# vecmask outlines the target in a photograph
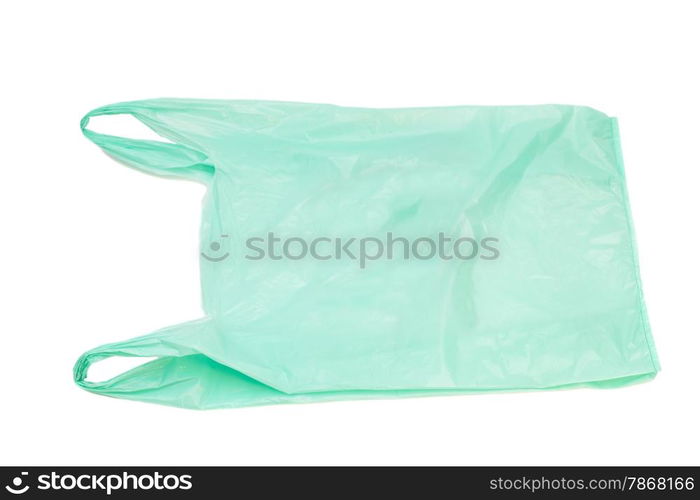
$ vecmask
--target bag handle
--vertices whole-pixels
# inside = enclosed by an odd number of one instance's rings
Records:
[[[152,333],[120,342],[105,344],[85,352],[76,362],[73,369],[74,380],[77,385],[91,392],[100,393],[110,395],[118,394],[122,395],[149,389],[153,383],[148,374],[153,372],[152,367],[157,365],[165,359],[185,357],[200,354],[198,350],[190,345],[199,338],[205,337],[212,325],[209,317],[199,319],[167,327]],[[94,363],[114,356],[154,358],[158,358],[138,366],[105,381],[90,381],[86,380],[90,366]],[[164,377],[158,375],[155,382],[157,388]]]
[[[215,168],[204,152],[180,143],[190,141],[154,118],[153,108],[146,103],[133,102],[109,105],[92,110],[83,117],[80,124],[82,133],[109,155],[121,162],[145,172],[161,176],[184,178],[207,183],[213,176]],[[87,128],[92,116],[129,114],[163,137],[176,141],[176,144],[159,141],[134,139],[98,133]]]
[[[213,322],[212,318],[203,318],[162,329],[153,333],[126,341],[102,345],[83,354],[76,362],[73,372],[75,384],[90,392],[116,398],[157,403],[195,409],[238,407],[285,402],[296,399],[305,400],[305,395],[288,395],[214,359],[203,353],[197,345],[202,339],[212,335]],[[107,380],[95,382],[86,380],[90,364],[113,356],[142,357],[156,358]]]

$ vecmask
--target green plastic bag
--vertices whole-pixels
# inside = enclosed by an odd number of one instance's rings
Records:
[[[643,301],[624,177],[616,120],[590,108],[559,105],[396,109],[367,109],[284,102],[161,99],[117,104],[93,110],[80,123],[84,134],[117,160],[150,173],[199,181],[208,185],[201,225],[201,276],[205,317],[123,342],[104,345],[85,353],[74,366],[75,381],[85,390],[110,396],[191,408],[239,407],[266,404],[577,387],[616,387],[652,378],[659,369]],[[131,114],[172,143],[100,135],[86,128],[91,115]],[[157,358],[104,382],[85,381],[89,364],[113,355]]]

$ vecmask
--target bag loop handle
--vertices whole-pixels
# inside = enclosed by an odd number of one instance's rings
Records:
[[[109,155],[121,162],[145,172],[161,176],[183,178],[207,183],[213,176],[215,168],[205,153],[183,144],[149,140],[134,139],[98,133],[87,128],[91,117],[97,116],[129,114],[163,137],[180,142],[186,142],[182,136],[155,119],[153,111],[145,105],[141,106],[136,103],[122,103],[101,107],[91,111],[83,117],[80,124],[82,133]]]

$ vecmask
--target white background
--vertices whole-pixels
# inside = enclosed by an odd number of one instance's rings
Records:
[[[0,464],[699,464],[698,430],[699,315],[700,103],[698,6],[692,2],[593,1],[365,2],[190,2],[124,1],[114,2],[3,2],[0,7],[0,156],[2,175],[0,187]],[[244,98],[306,101],[381,107],[430,105],[567,103],[592,106],[619,118],[646,299],[663,371],[650,383],[614,390],[591,390],[295,405],[199,412],[100,397],[81,390],[72,384],[72,364],[84,350],[201,316],[198,276],[198,220],[204,188],[196,183],[158,179],[118,165],[80,135],[79,120],[89,109],[113,102],[155,97]]]

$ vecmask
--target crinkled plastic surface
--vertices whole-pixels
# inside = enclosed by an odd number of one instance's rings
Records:
[[[197,180],[208,185],[201,222],[201,271],[204,317],[126,341],[103,345],[84,354],[75,365],[75,382],[89,391],[115,397],[200,409],[283,403],[591,386],[614,387],[652,378],[659,369],[643,302],[616,121],[592,108],[556,105],[489,107],[472,106],[405,109],[367,109],[285,102],[160,99],[111,105],[91,111],[80,123],[85,135],[119,161],[153,174]],[[90,116],[129,113],[172,142],[145,141],[98,134],[87,127]],[[403,242],[396,243],[394,258],[373,258],[376,246],[362,263],[334,247],[336,241],[385,241],[388,235],[424,245],[407,257]],[[89,364],[114,355],[158,358],[101,383],[85,380]],[[477,243],[475,256],[429,256],[441,234],[452,242]],[[287,242],[289,258],[267,252],[270,234]],[[298,259],[303,246],[318,238],[329,247]]]

